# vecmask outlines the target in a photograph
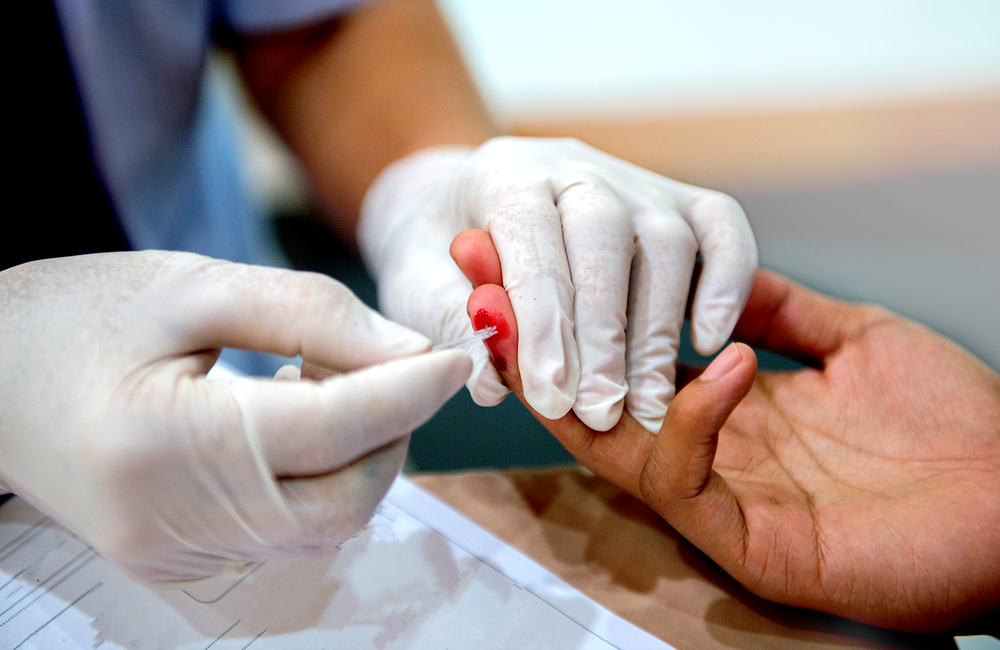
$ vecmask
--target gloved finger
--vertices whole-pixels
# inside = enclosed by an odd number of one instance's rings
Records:
[[[321,382],[279,382],[256,380],[234,383],[230,388],[243,417],[243,425],[275,476],[285,477],[321,474],[343,466],[355,459],[408,433],[425,422],[464,384],[472,369],[471,359],[463,350],[452,350],[412,356],[333,377]]]
[[[450,244],[450,255],[464,275],[471,283],[474,289],[484,284],[502,285],[502,270],[499,257],[490,235],[486,231],[478,229],[469,229],[459,233]]]
[[[626,382],[626,313],[628,302],[630,269],[635,250],[635,237],[630,216],[617,196],[599,180],[575,182],[561,191],[556,201],[562,219],[564,244],[575,291],[574,316],[576,338],[579,350],[580,378],[573,410],[587,426],[599,431],[607,431],[620,419],[628,386]]]
[[[297,355],[336,370],[350,370],[425,351],[430,348],[430,341],[424,336],[386,319],[360,301],[346,286],[323,275],[216,261],[204,257],[202,263],[192,264],[191,256],[180,255],[166,262],[177,266],[176,272],[161,273],[163,281],[149,290],[144,305],[159,317],[169,331],[181,333],[184,339],[180,344],[191,350],[228,347],[273,353],[288,357]]]
[[[579,353],[574,330],[574,289],[564,245],[562,224],[551,185],[546,184],[523,184],[499,193],[485,209],[485,223],[501,261],[504,287],[508,293],[519,328],[518,360],[526,399],[536,410],[548,418],[558,418],[568,412],[575,402],[580,375]]]
[[[287,549],[299,552],[330,547],[341,543],[353,536],[365,526],[391,486],[402,467],[406,456],[409,439],[407,434],[369,453],[334,472],[312,477],[281,479],[278,486],[292,515],[299,525],[293,536],[284,541]]]
[[[727,195],[715,192],[704,192],[697,197],[681,204],[681,212],[691,226],[699,243],[704,263],[692,306],[692,340],[695,348],[700,354],[709,355],[718,351],[729,337],[749,297],[758,263],[757,248],[753,233],[742,208],[736,200]]]
[[[546,418],[532,407],[524,397],[518,366],[509,362],[501,374],[505,382],[543,426],[584,466],[635,496],[641,498],[639,483],[641,472],[656,438],[639,425],[626,411],[617,425],[607,432],[597,432],[585,425],[575,413],[570,413],[556,420]],[[468,309],[471,314],[484,310],[508,322],[510,331],[509,337],[499,343],[496,356],[510,360],[515,353],[518,340],[518,323],[513,318],[513,311],[506,293],[500,287],[483,284],[470,297]]]
[[[626,405],[632,416],[650,432],[658,432],[675,391],[676,365],[680,343],[680,336],[698,244],[689,226],[677,213],[658,210],[650,207],[637,210],[632,216],[636,237],[636,251],[632,266],[629,300],[626,362],[629,391],[626,397]]]

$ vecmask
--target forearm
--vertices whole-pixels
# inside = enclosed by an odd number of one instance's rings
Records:
[[[386,165],[410,153],[429,146],[451,144],[475,146],[497,134],[447,28],[432,0],[388,0],[364,6],[341,19],[300,30],[245,39],[240,50],[240,62],[249,86],[259,104],[301,160],[329,224],[346,242],[353,242],[360,204],[370,183]]]

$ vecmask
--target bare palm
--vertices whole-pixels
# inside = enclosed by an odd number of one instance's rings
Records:
[[[761,373],[721,430],[713,467],[729,488],[706,494],[710,517],[698,522],[699,508],[682,518],[719,563],[755,593],[774,600],[823,610],[878,624],[914,629],[944,628],[997,604],[1000,591],[1000,378],[968,353],[922,327],[881,310],[826,301],[770,274],[761,274],[752,303],[735,335],[744,341],[822,363],[822,369],[783,373]],[[674,505],[661,502],[663,476],[649,476],[644,482],[646,500],[669,511]],[[718,504],[736,504],[739,516],[718,510]]]
[[[555,422],[535,415],[583,465],[639,497],[751,591],[769,599],[898,629],[940,630],[970,621],[1000,606],[1000,377],[966,351],[923,327],[882,309],[833,301],[802,288],[773,273],[761,271],[734,339],[803,359],[813,367],[786,373],[756,373],[756,359],[750,348],[738,344],[728,351],[732,367],[719,374],[725,351],[705,378],[689,370],[686,387],[677,394],[658,437],[648,433],[627,413],[611,432],[593,432],[571,413]],[[488,239],[459,236],[452,255],[477,287],[469,302],[470,314],[482,309],[497,311],[514,323],[513,314],[492,264]],[[494,343],[491,352],[506,357],[505,381],[520,398],[515,329],[509,340]]]

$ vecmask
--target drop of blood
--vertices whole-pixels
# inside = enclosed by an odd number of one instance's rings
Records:
[[[506,339],[510,334],[510,329],[508,323],[503,317],[496,313],[492,313],[485,309],[479,309],[473,318],[473,328],[477,331],[487,327],[492,326],[496,328],[497,334],[484,341],[492,356],[494,365],[497,370],[501,372],[505,371],[507,367],[506,361],[499,352],[498,344],[502,340]]]

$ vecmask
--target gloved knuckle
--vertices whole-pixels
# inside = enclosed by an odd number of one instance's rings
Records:
[[[468,170],[479,174],[488,173],[490,183],[494,181],[494,176],[501,175],[515,169],[523,169],[530,158],[528,153],[532,147],[528,144],[531,140],[514,136],[499,136],[484,143],[470,156]]]
[[[700,199],[701,207],[709,214],[720,217],[729,216],[734,216],[745,218],[745,213],[740,203],[733,197],[725,193],[712,190],[714,191],[708,191],[704,197]]]
[[[320,301],[330,304],[343,302],[347,297],[352,295],[345,285],[327,276],[318,273],[308,272],[286,272],[281,275],[282,289],[287,295],[294,297],[297,302],[307,305]]]
[[[594,149],[577,138],[569,136],[560,136],[562,137],[540,138],[533,138],[532,141],[544,146],[557,147],[567,151],[576,150],[580,152]]]
[[[662,249],[667,248],[675,249],[681,247],[686,250],[697,250],[699,245],[696,237],[690,226],[684,220],[677,218],[656,219],[646,224],[641,235],[644,245]]]
[[[337,281],[330,279],[330,282],[324,282],[321,286],[317,286],[317,292],[321,298],[315,302],[322,304],[325,309],[331,310],[339,314],[351,312],[356,305],[360,302],[355,296],[348,287]]]
[[[572,202],[559,203],[566,215],[570,215],[574,220],[591,223],[620,231],[632,231],[631,217],[624,205],[610,188],[603,187],[599,181],[579,183],[564,191],[564,197],[572,197]]]
[[[558,217],[554,204],[539,193],[525,191],[520,187],[512,185],[497,190],[489,203],[488,210],[490,216],[489,220],[491,227],[508,227],[512,225],[525,224],[540,221],[544,222],[553,220]]]
[[[290,274],[284,286],[280,289],[289,310],[289,322],[319,322],[333,320],[337,321],[342,320],[350,314],[358,301],[352,292],[340,282],[318,273],[307,273],[305,274]]]

